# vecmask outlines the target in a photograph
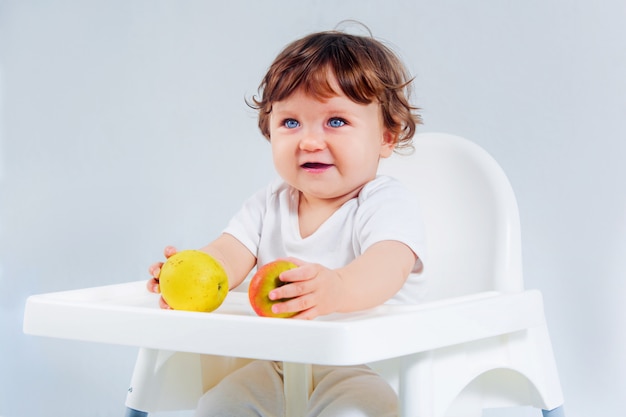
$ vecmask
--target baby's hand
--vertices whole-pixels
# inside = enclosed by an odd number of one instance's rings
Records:
[[[147,288],[149,292],[156,293],[160,293],[159,281],[159,277],[161,270],[162,265],[163,267],[163,262],[156,262],[149,267],[149,272],[152,277],[147,283]],[[175,247],[171,246],[167,246],[164,250],[164,255],[166,259],[174,255],[177,251]],[[159,306],[164,309],[171,309],[162,297],[160,297]]]
[[[307,263],[293,258],[287,258],[299,267],[280,273],[280,280],[287,284],[273,290],[268,294],[271,300],[286,299],[290,300],[275,304],[272,308],[274,313],[299,312],[294,318],[305,319],[312,319],[318,316],[332,313],[340,310],[344,292],[344,283],[339,272],[330,269],[318,264]]]

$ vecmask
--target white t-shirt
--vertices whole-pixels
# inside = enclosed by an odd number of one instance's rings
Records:
[[[379,176],[363,187],[358,196],[346,202],[311,235],[303,239],[299,231],[298,212],[299,192],[281,180],[277,180],[251,197],[231,220],[224,232],[232,235],[257,256],[257,265],[261,266],[278,258],[293,257],[312,263],[318,263],[332,269],[344,267],[376,242],[387,240],[399,241],[407,245],[419,258],[414,268],[415,272],[419,271],[425,256],[425,238],[420,210],[415,196],[397,180],[384,176]],[[388,303],[417,303],[421,295],[421,281],[418,274],[411,274],[404,286]]]

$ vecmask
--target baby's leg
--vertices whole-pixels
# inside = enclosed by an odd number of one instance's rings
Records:
[[[315,387],[310,400],[307,416],[312,417],[398,417],[398,400],[395,392],[384,378],[365,366],[339,367],[313,366],[313,374]]]
[[[220,383],[205,393],[199,401],[195,416],[200,417],[279,417],[284,415],[284,395],[282,373],[282,369],[278,363],[267,361],[254,361],[224,378]]]

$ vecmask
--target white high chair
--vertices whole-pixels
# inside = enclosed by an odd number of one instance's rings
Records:
[[[429,252],[424,274],[427,290],[425,303],[414,306],[383,306],[355,314],[333,315],[309,321],[255,317],[244,292],[231,292],[221,307],[211,314],[159,310],[156,296],[145,291],[145,281],[32,296],[27,301],[23,331],[30,334],[136,346],[141,347],[127,397],[127,417],[141,417],[157,411],[193,409],[200,396],[224,376],[253,359],[284,361],[287,417],[303,416],[311,388],[310,364],[347,365],[367,363],[384,375],[398,392],[402,417],[431,417],[480,416],[484,408],[528,405],[543,409],[544,416],[563,417],[563,399],[539,291],[523,289],[519,216],[513,190],[499,165],[480,147],[462,138],[445,134],[417,134],[413,156],[395,156],[383,162],[381,172],[398,177],[419,195],[426,224]]]

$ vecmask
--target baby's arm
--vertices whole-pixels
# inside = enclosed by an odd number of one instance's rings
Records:
[[[233,289],[237,286],[245,279],[256,263],[256,258],[247,248],[231,235],[227,234],[222,234],[212,242],[200,249],[214,257],[222,266],[226,272],[229,283],[229,289]],[[147,284],[148,291],[160,293],[158,279],[163,262],[158,262],[150,266],[149,271],[152,277]],[[176,248],[169,246],[164,249],[164,256],[168,258],[176,253]],[[160,305],[163,308],[170,308],[161,296]]]
[[[381,241],[371,246],[360,256],[343,268],[332,270],[317,264],[310,264],[291,259],[300,267],[281,273],[280,280],[291,283],[278,288],[269,293],[272,299],[294,298],[288,301],[274,305],[274,313],[299,311],[295,318],[310,319],[335,312],[352,312],[377,306],[385,302],[401,289],[416,262],[417,257],[409,247],[398,241]]]
[[[228,277],[229,285],[230,290],[241,284],[256,264],[256,257],[238,240],[230,234],[224,233],[217,238],[217,239],[200,249],[214,257],[224,268]]]

